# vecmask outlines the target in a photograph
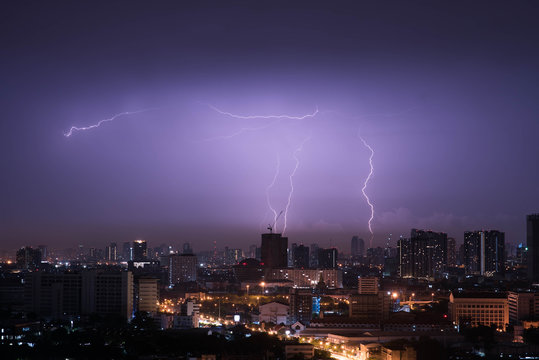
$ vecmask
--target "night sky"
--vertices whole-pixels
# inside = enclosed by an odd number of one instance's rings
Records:
[[[444,231],[461,243],[464,231],[489,228],[506,231],[506,241],[514,244],[525,241],[525,214],[539,211],[539,4],[533,1],[469,1],[440,3],[395,1],[305,2],[262,2],[96,1],[4,1],[0,7],[1,72],[0,101],[0,248],[47,244],[52,247],[97,246],[143,238],[151,245],[192,242],[195,251],[224,246],[241,247],[259,243],[260,234],[274,220],[265,200],[279,160],[280,171],[268,193],[272,206],[279,212],[285,209],[290,189],[290,175],[299,160],[287,218],[288,242],[333,244],[349,252],[349,239],[356,234],[369,239],[367,222],[371,212],[360,191],[369,171],[369,150],[361,143],[360,134],[374,150],[374,175],[365,190],[375,204],[374,245],[383,245],[388,235],[408,235],[412,227]],[[72,126],[89,126],[121,112],[146,111],[119,117],[94,129],[63,135]],[[238,115],[287,115],[298,117],[319,112],[306,118],[236,118],[216,112],[212,107]],[[282,215],[275,228],[281,232],[285,223]]]

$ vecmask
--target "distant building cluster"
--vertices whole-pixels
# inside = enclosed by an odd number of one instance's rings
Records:
[[[400,236],[396,241],[389,234],[384,247],[365,248],[365,241],[358,236],[350,237],[350,252],[331,246],[324,248],[317,244],[289,243],[287,237],[272,232],[261,234],[259,245],[252,245],[246,250],[230,247],[195,252],[187,241],[177,250],[166,244],[151,248],[145,240],[124,241],[121,251],[114,242],[103,249],[79,247],[63,257],[45,245],[35,247],[25,246],[15,252],[15,261],[2,263],[0,282],[0,309],[18,314],[29,314],[45,321],[91,319],[95,316],[121,318],[141,326],[148,322],[161,329],[183,329],[244,324],[269,332],[309,340],[309,346],[294,344],[287,349],[290,354],[309,356],[316,345],[341,356],[355,354],[356,358],[418,356],[416,339],[428,337],[439,343],[460,344],[470,329],[485,329],[511,338],[511,344],[525,344],[529,332],[539,325],[539,242],[539,213],[526,216],[527,241],[514,248],[507,244],[505,233],[498,230],[465,231],[460,244],[446,233],[412,228],[409,237]]]

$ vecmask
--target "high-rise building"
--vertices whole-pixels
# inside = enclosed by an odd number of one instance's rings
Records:
[[[464,259],[465,269],[467,274],[487,276],[491,276],[495,274],[503,274],[505,269],[505,238],[504,233],[495,230],[489,231],[468,231],[464,233]]]
[[[38,245],[38,248],[41,253],[41,260],[45,261],[46,260],[47,260],[49,256],[48,251],[48,249],[46,245]]]
[[[247,253],[248,258],[251,258],[256,259],[257,257],[257,246],[254,244],[249,246],[248,255]]]
[[[527,252],[528,274],[529,280],[535,282],[539,281],[539,213],[527,215],[527,246],[528,250]]]
[[[93,314],[106,315],[119,315],[127,319],[131,318],[133,310],[133,276],[131,272],[124,271],[86,270],[81,272],[51,273],[39,272],[31,272],[26,275],[24,287],[24,299],[26,311],[35,313],[40,316],[56,319],[67,317]]]
[[[294,267],[294,254],[297,247],[298,246],[297,243],[292,243],[288,251],[287,255],[288,267]]]
[[[132,247],[130,242],[124,242],[122,248],[122,260],[124,261],[128,261],[133,260],[132,255]]]
[[[526,244],[520,243],[519,243],[516,249],[516,260],[519,265],[527,265],[528,263],[527,258],[528,252],[528,248]]]
[[[175,285],[179,283],[187,282],[196,281],[197,277],[197,259],[196,255],[192,254],[171,254],[169,257],[169,283],[171,286]]]
[[[16,253],[16,259],[17,267],[21,269],[34,269],[40,267],[42,255],[40,250],[27,246],[19,249]]]
[[[182,253],[185,254],[193,254],[193,250],[190,243],[189,242],[185,242],[183,245],[183,249]]]
[[[447,264],[447,233],[436,232],[412,229],[410,239],[402,238],[398,239],[399,267],[399,273],[401,277],[426,278],[438,278],[442,276]]]
[[[116,261],[118,260],[117,247],[116,243],[112,242],[108,247],[107,245],[106,250],[105,259],[109,261]]]
[[[353,236],[351,240],[351,256],[354,257],[363,257],[365,254],[365,243],[363,239],[358,237],[359,236]]]
[[[147,244],[145,240],[136,240],[134,241],[133,242],[133,261],[137,262],[147,260],[148,255],[147,252]]]
[[[115,271],[91,270],[82,273],[82,313],[85,314],[120,315],[128,319],[131,318],[133,311],[133,299],[134,291],[133,274],[129,271]]]
[[[297,289],[291,289],[289,297],[290,301],[290,323],[294,323],[298,321],[305,325],[308,325],[312,319],[313,307],[313,294],[309,291],[301,290]]]
[[[358,256],[358,243],[359,237],[357,236],[353,236],[351,240],[351,249],[350,253],[352,257]]]
[[[447,240],[447,264],[449,267],[453,267],[457,265],[456,258],[456,242],[454,238],[450,237]]]
[[[282,237],[282,235],[278,233],[267,233],[261,235],[261,260],[265,267],[272,268],[286,268],[288,265],[288,259],[287,255],[288,251],[288,237]]]
[[[239,249],[233,249],[226,247],[225,246],[224,257],[225,262],[224,260],[225,265],[234,265],[239,263],[244,258],[243,254],[243,250]]]
[[[309,268],[309,247],[305,246],[302,244],[298,246],[293,250],[293,266],[296,268]]]
[[[149,277],[139,277],[136,281],[136,310],[143,312],[155,313],[157,310],[157,304],[159,299],[158,280],[157,278]]]
[[[310,245],[310,267],[313,268],[317,268],[318,266],[318,252],[319,248],[318,244],[314,243]]]
[[[334,269],[338,267],[337,261],[338,253],[337,249],[335,248],[330,248],[328,249],[318,249],[318,266],[319,268],[328,269]]]

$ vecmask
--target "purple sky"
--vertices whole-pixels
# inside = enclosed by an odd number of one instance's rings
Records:
[[[407,235],[412,227],[444,231],[461,242],[464,230],[491,228],[505,231],[508,243],[525,241],[525,214],[539,211],[539,101],[539,25],[539,7],[532,2],[455,2],[434,6],[429,2],[339,3],[285,3],[254,7],[248,2],[229,5],[167,2],[54,2],[25,1],[2,4],[0,38],[3,63],[0,105],[1,194],[0,247],[13,248],[25,244],[65,247],[80,244],[95,246],[144,238],[152,245],[190,241],[196,250],[208,249],[215,239],[219,247],[256,245],[270,220],[265,191],[272,181],[279,156],[281,168],[269,198],[277,211],[284,210],[290,189],[289,176],[295,165],[294,150],[309,136],[297,158],[301,161],[294,178],[294,191],[287,218],[289,242],[333,244],[349,251],[349,239],[357,233],[368,240],[369,209],[360,191],[369,169],[369,153],[357,136],[359,132],[374,149],[374,176],[366,189],[375,205],[375,245],[384,243],[389,233]],[[237,119],[214,112],[206,104],[240,115],[306,115],[319,108],[317,116],[303,120]],[[91,130],[62,136],[72,126],[88,126],[118,113],[148,108],[159,109],[122,117]],[[246,127],[263,129],[224,139]]]

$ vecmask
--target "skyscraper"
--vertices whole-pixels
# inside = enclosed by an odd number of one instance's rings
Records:
[[[41,253],[41,260],[45,261],[49,258],[48,249],[46,245],[38,245],[38,248]]]
[[[314,243],[310,245],[310,267],[313,268],[317,268],[318,266],[318,251],[319,247],[318,244]]]
[[[105,259],[109,261],[117,261],[117,247],[116,243],[112,242],[108,247],[107,245],[106,250]]]
[[[142,261],[147,260],[147,244],[145,240],[135,240],[133,243],[133,253],[132,260],[135,261]]]
[[[124,261],[128,261],[133,260],[132,257],[132,247],[130,242],[124,242],[122,248],[122,260]]]
[[[467,274],[487,276],[491,276],[495,274],[503,274],[505,269],[505,233],[495,230],[489,231],[468,231],[464,233],[464,259],[465,269]]]
[[[429,278],[436,278],[441,277],[447,265],[447,234],[445,233],[412,229],[410,239],[402,238],[398,239],[399,267],[399,272],[401,277]]]
[[[303,244],[296,247],[293,252],[293,266],[296,268],[309,268],[309,247],[303,245]]]
[[[527,245],[528,249],[527,253],[528,271],[529,281],[539,281],[539,213],[537,214],[533,214],[527,215]]]
[[[457,262],[456,261],[456,242],[454,238],[451,237],[447,239],[447,265],[451,267],[452,267],[456,266]]]
[[[265,267],[272,268],[286,268],[288,265],[288,260],[287,256],[288,248],[288,237],[282,237],[282,235],[278,233],[267,233],[261,235],[261,260]]]
[[[365,255],[365,244],[363,239],[358,237],[359,236],[353,236],[351,240],[351,256],[354,257],[361,257]]]
[[[359,237],[357,236],[353,236],[351,240],[351,256],[354,257],[358,255],[358,241]]]
[[[338,268],[337,267],[337,259],[338,253],[336,248],[330,248],[328,249],[319,249],[318,252],[318,264],[319,268],[330,269]]]
[[[182,253],[185,254],[193,254],[193,250],[190,243],[189,242],[185,242],[183,245],[183,249]]]
[[[42,255],[41,251],[28,246],[19,249],[16,253],[16,259],[17,267],[21,269],[33,269],[39,267],[41,263]]]
[[[169,284],[172,286],[184,282],[196,281],[197,275],[197,259],[196,255],[192,254],[171,254],[169,257]]]

